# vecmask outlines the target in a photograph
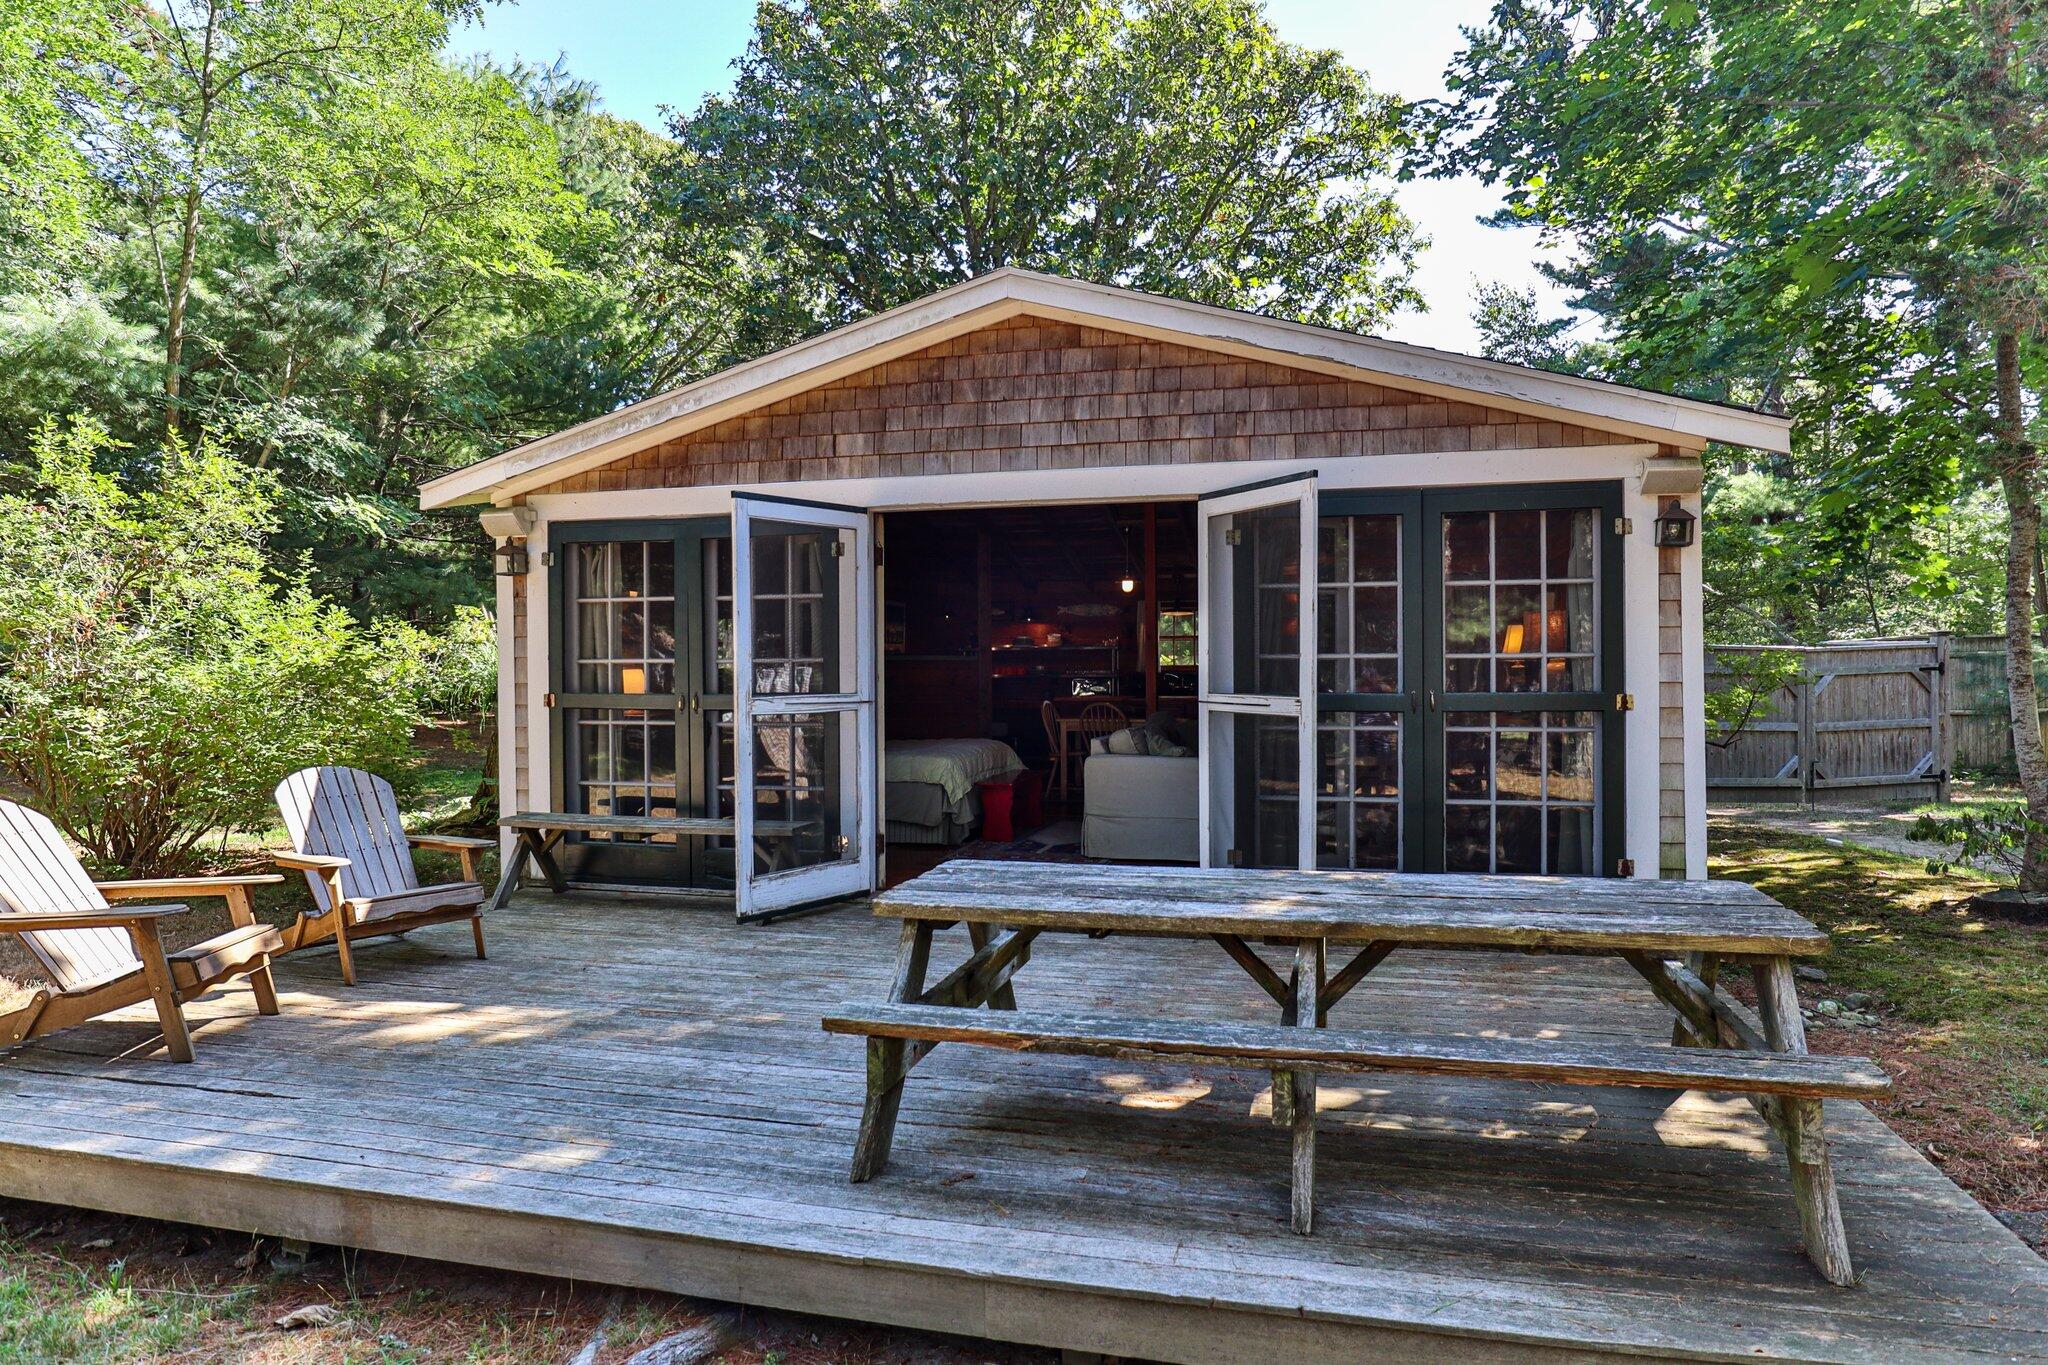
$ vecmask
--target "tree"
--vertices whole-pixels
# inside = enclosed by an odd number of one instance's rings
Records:
[[[113,5],[97,0],[9,0],[6,24],[0,24],[0,294],[9,293],[52,271],[63,256],[81,249],[89,235],[97,187],[85,144],[91,132],[88,113],[123,60]]]
[[[1612,332],[1614,376],[1791,410],[1802,458],[1827,471],[1810,509],[1813,527],[1845,557],[1952,503],[1972,479],[1994,481],[2007,503],[2005,618],[2015,746],[2031,821],[2025,885],[2048,888],[2048,775],[2032,684],[2040,456],[2027,425],[2040,388],[2048,284],[2048,25],[2034,0],[1499,0],[1490,25],[1471,31],[1448,76],[1452,99],[1425,114],[1413,136],[1423,172],[1472,171],[1505,187],[1508,215],[1572,240],[1578,260],[1560,275]]]
[[[672,123],[679,146],[661,181],[668,227],[763,265],[742,280],[757,345],[881,310],[1008,264],[1040,268],[1226,306],[1261,309],[1334,326],[1368,327],[1417,299],[1408,280],[1418,237],[1383,185],[1393,147],[1395,107],[1335,55],[1284,44],[1250,0],[764,0],[733,91]]]
[[[416,657],[357,626],[347,613],[320,601],[297,579],[272,573],[262,543],[273,524],[274,488],[269,476],[216,453],[171,447],[150,484],[131,492],[93,466],[108,444],[102,428],[47,426],[37,446],[37,483],[24,493],[0,496],[0,737],[0,769],[103,867],[145,877],[181,870],[212,832],[261,826],[271,818],[270,792],[287,773],[312,764],[341,763],[397,771],[415,720]]]

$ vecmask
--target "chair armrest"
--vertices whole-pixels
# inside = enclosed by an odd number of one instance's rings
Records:
[[[285,880],[280,873],[134,880],[114,882],[96,882],[95,887],[110,901],[178,895],[193,896],[222,896],[231,889],[277,884]]]
[[[273,861],[281,867],[297,870],[316,871],[336,870],[350,866],[350,859],[338,856],[299,853],[295,851],[283,851],[270,854]]]
[[[16,933],[71,929],[109,927],[124,928],[188,912],[189,907],[180,903],[149,906],[132,906],[109,910],[59,914],[42,914],[0,913],[0,932]]]
[[[459,851],[463,850],[486,851],[497,849],[497,840],[477,837],[435,834],[416,834],[407,836],[409,841],[414,847],[448,851]]]

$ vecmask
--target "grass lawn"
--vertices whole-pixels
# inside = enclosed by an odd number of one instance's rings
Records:
[[[0,1365],[233,1362],[237,1365],[412,1365],[427,1362],[489,1362],[493,1365],[563,1365],[603,1335],[588,1365],[613,1365],[679,1332],[711,1338],[710,1359],[729,1365],[823,1365],[827,1362],[916,1362],[920,1365],[1050,1365],[1052,1353],[770,1312],[736,1310],[705,1302],[367,1253],[318,1250],[306,1269],[282,1274],[268,1264],[275,1243],[183,1226],[0,1200]],[[277,1321],[308,1305],[332,1310],[333,1321],[286,1331]]]
[[[1711,827],[1711,875],[1748,881],[1831,933],[1835,950],[1821,962],[1827,981],[1799,983],[1809,1011],[1825,1000],[1854,1003],[1873,1023],[1837,1022],[1824,1013],[1814,1013],[1809,1041],[1816,1051],[1874,1056],[1895,1077],[1897,1096],[1874,1110],[1989,1208],[2017,1212],[2048,1211],[2048,925],[2018,923],[1973,912],[1968,898],[1993,886],[1991,880],[1960,874],[1934,875],[1918,860],[1717,818]]]

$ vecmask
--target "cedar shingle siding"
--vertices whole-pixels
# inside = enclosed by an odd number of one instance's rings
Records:
[[[542,492],[582,492],[905,475],[1576,446],[1626,440],[1576,425],[1541,421],[1474,403],[1458,402],[1064,322],[1025,317],[997,323],[561,481]]]

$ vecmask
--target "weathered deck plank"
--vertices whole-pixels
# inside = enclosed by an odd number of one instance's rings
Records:
[[[862,1047],[817,1029],[839,1000],[882,998],[898,926],[856,911],[744,931],[721,917],[627,901],[533,897],[495,919],[492,961],[470,960],[460,925],[359,949],[380,962],[363,987],[342,990],[331,957],[301,956],[278,967],[284,1015],[259,1020],[235,991],[192,1008],[203,1061],[190,1069],[123,1053],[151,1036],[146,1011],[80,1029],[0,1059],[0,1190],[313,1238],[1106,1352],[1209,1361],[1286,1350],[1310,1359],[1417,1353],[1485,1358],[1612,1351],[1710,1357],[2048,1359],[2048,1268],[1858,1106],[1829,1102],[1837,1171],[1865,1285],[1840,1291],[1818,1280],[1800,1252],[1781,1157],[1741,1099],[1406,1076],[1324,1077],[1317,1235],[1288,1233],[1286,1133],[1252,1114],[1271,1102],[1263,1076],[1084,1058],[1017,1059],[942,1046],[908,1087],[892,1170],[861,1187],[845,1181],[862,1095]],[[1668,1036],[1669,1017],[1627,967],[1553,957],[1398,952],[1345,999],[1334,1024],[1395,1029],[1417,1024],[1633,1043]],[[1273,1003],[1211,944],[1041,939],[1014,984],[1026,1008],[1130,1009],[1129,982],[1152,983],[1163,1013],[1193,993],[1205,1015],[1271,1022]],[[966,933],[939,936],[935,977],[967,956]]]

